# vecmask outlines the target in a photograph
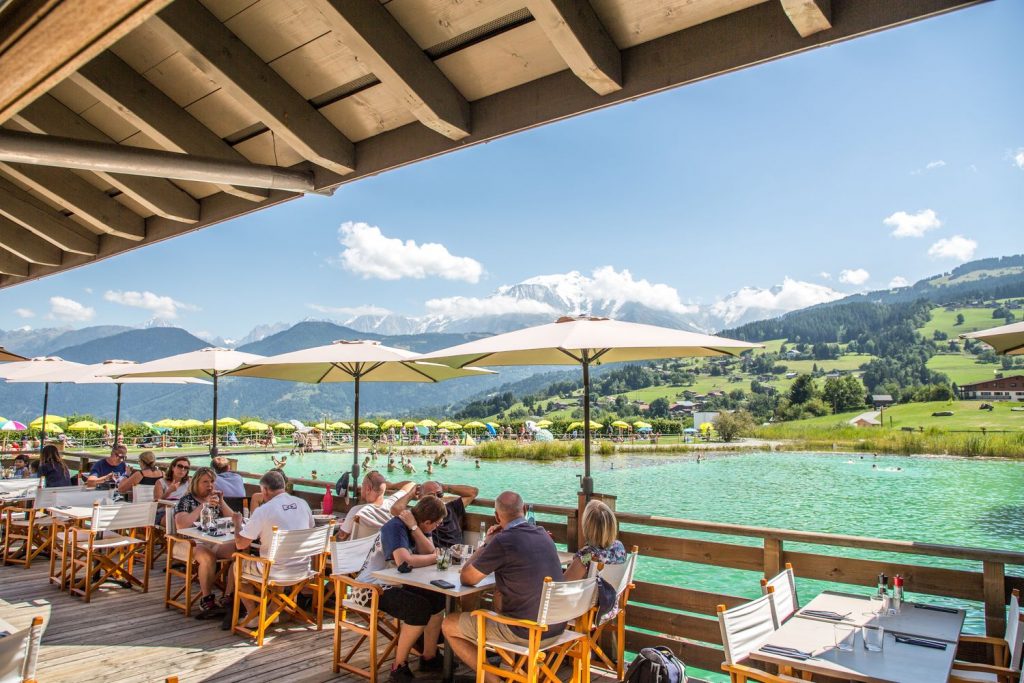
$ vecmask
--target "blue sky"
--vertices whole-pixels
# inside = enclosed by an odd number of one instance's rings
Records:
[[[1024,57],[1024,2],[998,1],[750,69],[517,135],[344,186],[331,198],[310,197],[66,273],[0,292],[5,317],[0,327],[143,323],[158,314],[188,329],[237,338],[257,324],[327,315],[324,310],[376,308],[412,315],[443,311],[451,296],[485,300],[497,287],[540,275],[581,271],[606,292],[617,287],[665,307],[712,303],[735,289],[772,287],[789,278],[790,301],[811,302],[828,288],[843,293],[886,287],[897,276],[910,281],[949,269],[963,260],[1024,252],[1024,93],[1019,76]],[[351,228],[347,247],[338,240],[342,223],[366,223]],[[388,239],[415,240],[417,248],[397,250]],[[425,242],[443,245],[440,255],[419,249]]]

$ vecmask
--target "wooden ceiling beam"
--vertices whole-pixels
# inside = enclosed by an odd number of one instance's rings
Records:
[[[20,182],[37,194],[69,210],[83,221],[101,232],[136,241],[145,238],[145,220],[97,188],[72,171],[59,168],[0,162],[0,171]]]
[[[108,51],[98,56],[69,79],[163,147],[170,151],[240,163],[248,163],[247,159],[115,55]],[[252,201],[262,201],[270,194],[266,190],[225,184],[216,184],[222,191]]]
[[[0,278],[0,286],[5,286],[18,283],[29,275],[29,263],[8,251],[0,247],[0,274],[8,277]]]
[[[574,74],[599,95],[607,95],[622,88],[622,71],[621,54],[588,0],[528,0],[527,7],[557,51],[566,62]]]
[[[193,224],[199,219],[199,203],[187,193],[166,179],[112,173],[96,172],[99,176],[156,214],[170,219]],[[107,143],[114,143],[109,137],[49,95],[44,95],[16,115],[12,120],[29,132]]]
[[[45,240],[5,217],[0,216],[0,246],[21,259],[30,263],[53,266],[62,265],[63,255],[62,249]]]
[[[90,256],[95,256],[99,252],[98,238],[60,213],[52,209],[8,181],[0,178],[0,214],[63,250]]]
[[[196,67],[249,110],[304,158],[335,173],[346,174],[355,171],[355,146],[315,108],[300,95],[279,75],[196,0],[177,0],[150,20],[151,25]]]
[[[60,82],[82,65],[126,35],[167,4],[169,0],[62,0],[14,16],[11,20],[21,26],[3,26],[3,48],[0,52],[0,122],[5,121]]]
[[[805,38],[809,36],[832,28],[831,11],[831,0],[781,0],[784,11],[801,37]]]
[[[311,0],[334,33],[368,68],[384,86],[400,99],[418,120],[429,128],[452,140],[460,140],[471,133],[471,109],[469,103],[384,6],[377,0]]]

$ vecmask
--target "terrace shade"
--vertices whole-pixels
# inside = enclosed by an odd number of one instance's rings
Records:
[[[126,360],[107,360],[102,363],[91,365],[71,363],[62,368],[52,368],[41,374],[33,374],[24,377],[20,376],[7,380],[13,383],[40,382],[47,383],[47,393],[49,383],[100,384],[116,384],[116,396],[115,417],[113,443],[117,445],[119,436],[120,414],[123,384],[209,384],[206,381],[192,378],[157,378],[111,377],[110,373],[137,366],[137,362]],[[59,416],[51,416],[49,420],[56,420]],[[44,412],[46,402],[44,398]]]
[[[584,397],[584,424],[590,424],[590,365],[597,363],[652,360],[667,358],[736,355],[744,351],[763,347],[762,345],[692,332],[589,316],[571,317],[567,316],[549,324],[532,327],[486,338],[423,355],[422,359],[459,367],[470,365],[490,366],[581,365],[583,373]],[[584,495],[589,499],[593,491],[590,463],[591,447],[590,430],[584,430],[584,473],[581,484]]]
[[[28,360],[27,358],[6,350],[4,347],[0,346],[0,362],[15,362]]]
[[[367,429],[367,423],[360,423],[359,416],[360,384],[365,381],[378,382],[437,382],[460,377],[488,374],[488,371],[472,368],[457,369],[446,365],[419,362],[419,354],[401,349],[384,346],[375,341],[353,341],[342,340],[326,345],[259,359],[246,364],[229,374],[236,376],[265,378],[318,384],[323,383],[352,382],[354,386],[354,419],[352,424]],[[357,495],[359,470],[358,447],[358,429],[354,432],[352,476],[350,484],[353,496]]]
[[[211,456],[216,456],[218,451],[217,441],[218,409],[218,381],[221,376],[245,363],[261,360],[262,356],[221,348],[210,347],[143,363],[131,368],[129,372],[118,373],[113,376],[122,377],[165,377],[207,379],[212,380],[213,390]]]
[[[55,356],[39,357],[19,362],[12,362],[0,368],[0,377],[10,382],[19,381],[41,381],[44,385],[43,413],[40,420],[40,429],[43,436],[40,440],[40,450],[44,444],[47,427],[48,397],[50,380],[33,380],[32,377],[47,375],[51,373],[72,372],[85,366],[79,363],[68,361]]]
[[[1009,355],[1024,355],[1024,321],[985,330],[962,334],[958,337],[965,339],[978,339],[992,346],[998,354]]]

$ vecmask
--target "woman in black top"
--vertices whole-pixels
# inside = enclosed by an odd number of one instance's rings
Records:
[[[42,448],[40,456],[39,476],[44,479],[46,488],[66,486],[70,486],[71,482],[69,470],[61,457],[59,450],[55,445],[49,444]]]
[[[132,491],[134,486],[138,485],[147,486],[154,486],[165,474],[157,467],[155,454],[151,451],[145,451],[139,455],[139,461],[140,469],[133,472],[128,476],[122,479],[117,488],[119,492],[123,494]]]

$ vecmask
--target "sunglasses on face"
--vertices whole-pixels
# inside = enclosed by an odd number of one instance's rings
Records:
[[[181,463],[179,463],[173,466],[177,469],[188,469],[189,465]]]

